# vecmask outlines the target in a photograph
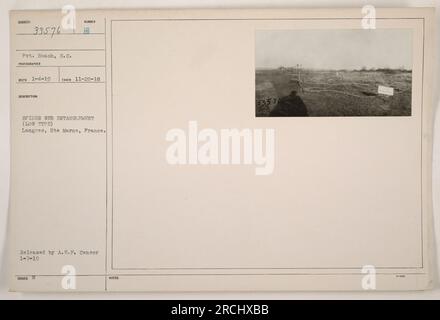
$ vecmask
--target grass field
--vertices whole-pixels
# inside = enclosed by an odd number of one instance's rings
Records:
[[[379,70],[352,71],[320,70],[301,70],[300,76],[302,87],[298,94],[303,100],[307,107],[309,116],[411,116],[411,93],[412,75],[411,71],[396,69],[381,69]],[[269,116],[269,112],[276,104],[278,99],[286,95],[290,92],[293,80],[299,79],[297,70],[266,69],[256,71],[256,116]],[[378,93],[378,85],[394,88],[394,94],[390,96]]]

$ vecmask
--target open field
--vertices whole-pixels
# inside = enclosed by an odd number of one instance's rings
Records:
[[[310,116],[411,116],[411,93],[412,75],[411,71],[397,69],[359,70],[300,70],[300,77],[297,70],[281,69],[273,69],[256,70],[256,116],[268,116],[280,97],[288,95],[291,90],[292,82],[299,79],[302,86],[298,93],[304,102]],[[378,85],[394,88],[394,95],[378,94]]]

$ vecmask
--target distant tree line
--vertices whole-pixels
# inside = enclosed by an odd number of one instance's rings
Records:
[[[409,73],[413,71],[411,70],[405,69],[402,65],[402,67],[391,69],[393,68],[368,68],[364,66],[360,69],[356,70],[362,72],[374,72],[393,73],[400,73],[405,72]]]

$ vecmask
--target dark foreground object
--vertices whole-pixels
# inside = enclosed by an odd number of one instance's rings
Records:
[[[280,99],[278,103],[275,107],[270,113],[270,117],[303,117],[308,116],[308,111],[306,106],[303,101],[300,97],[296,95],[296,92],[292,92],[289,96],[286,96]]]

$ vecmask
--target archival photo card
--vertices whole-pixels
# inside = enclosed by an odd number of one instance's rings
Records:
[[[168,10],[76,10],[76,28],[61,28],[66,15],[59,10],[19,10],[10,12],[11,181],[8,240],[10,290],[18,292],[187,292],[394,291],[425,290],[431,288],[435,279],[432,204],[432,160],[435,45],[435,10],[427,8],[377,8],[376,30],[362,30],[364,18],[361,8],[315,9]]]
[[[412,29],[331,29],[329,30],[256,30],[255,80],[256,104],[255,112],[257,117],[269,117],[368,116],[411,116],[412,66]]]

